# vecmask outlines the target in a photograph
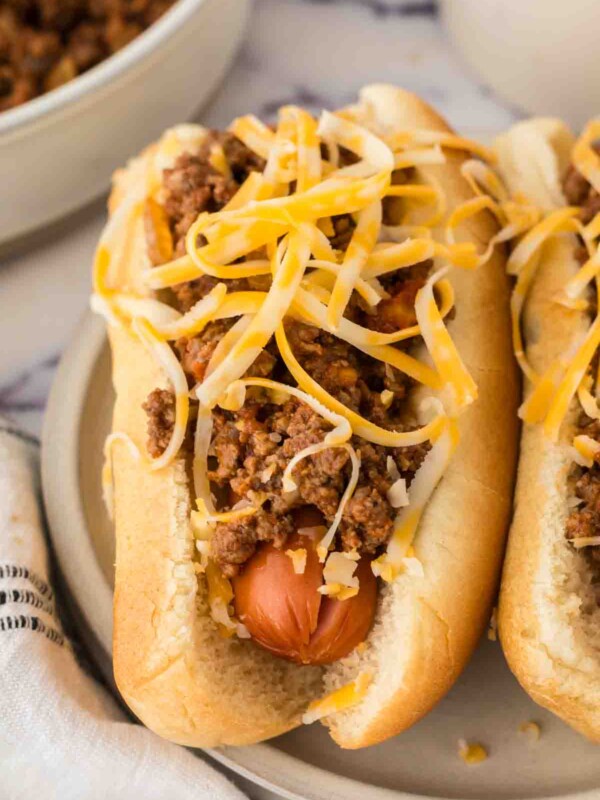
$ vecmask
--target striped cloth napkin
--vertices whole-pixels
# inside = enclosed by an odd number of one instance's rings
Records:
[[[242,800],[245,796],[212,767],[183,748],[164,741],[141,726],[132,723],[107,690],[94,680],[82,667],[61,622],[52,583],[48,544],[43,531],[39,489],[37,442],[0,419],[0,800],[29,800],[34,797],[43,800],[200,800]]]

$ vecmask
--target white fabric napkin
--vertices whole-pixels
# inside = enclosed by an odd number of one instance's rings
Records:
[[[37,444],[0,417],[0,800],[28,800],[33,797],[43,800],[189,800],[242,800],[245,796],[213,768],[187,750],[164,741],[146,729],[129,721],[110,694],[80,667],[56,611],[54,592],[49,580],[49,556],[43,532],[39,504]]]

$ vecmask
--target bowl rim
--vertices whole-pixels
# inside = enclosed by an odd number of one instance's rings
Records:
[[[184,25],[197,9],[206,4],[209,0],[177,0],[158,20],[141,33],[130,43],[95,66],[58,88],[34,98],[15,108],[0,113],[0,136],[14,131],[75,103],[83,97],[108,84],[141,62],[163,42],[167,40]]]

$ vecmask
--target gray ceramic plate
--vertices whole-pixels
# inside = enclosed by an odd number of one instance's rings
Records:
[[[600,797],[600,763],[599,750],[531,702],[508,671],[498,643],[483,642],[464,676],[437,709],[407,733],[379,746],[356,752],[342,751],[334,745],[321,725],[307,726],[263,745],[213,750],[210,755],[237,772],[288,797],[315,800],[375,800],[415,797],[497,800],[568,797],[572,800],[592,800]],[[57,556],[100,666],[110,676],[113,535],[101,501],[100,480],[102,442],[108,431],[113,396],[110,378],[110,360],[102,322],[89,315],[84,319],[60,365],[48,406],[43,446],[43,483],[48,516]],[[490,758],[477,766],[466,766],[457,755],[457,742],[460,737],[481,741],[489,748]],[[535,719],[542,727],[541,741],[533,744],[517,732],[520,722]]]

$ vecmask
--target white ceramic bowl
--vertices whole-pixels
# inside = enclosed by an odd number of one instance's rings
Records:
[[[475,0],[441,0],[442,20],[450,38],[465,62],[485,84],[519,111],[530,114],[560,116],[578,130],[587,120],[597,115],[600,90],[600,74],[597,67],[598,53],[598,31],[600,23],[600,3],[594,0]]]
[[[222,77],[241,39],[251,0],[179,0],[163,17],[121,51],[66,85],[14,109],[0,114],[0,242],[4,242],[52,221],[85,204],[107,188],[112,171],[159,135],[168,126],[186,119],[208,98]]]

